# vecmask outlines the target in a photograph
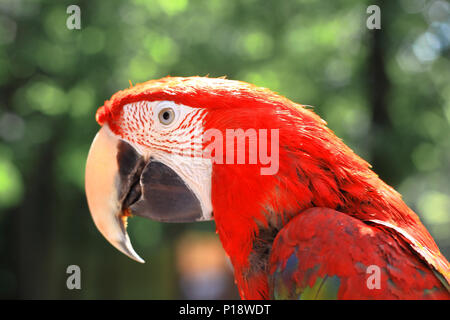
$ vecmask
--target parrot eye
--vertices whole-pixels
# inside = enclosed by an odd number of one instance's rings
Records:
[[[171,108],[163,108],[159,113],[158,117],[160,122],[164,125],[168,125],[172,123],[173,122],[175,118],[175,114],[173,109]]]

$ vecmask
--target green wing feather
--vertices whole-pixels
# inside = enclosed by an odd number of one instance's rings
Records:
[[[294,252],[287,261],[284,268],[278,267],[276,272],[270,277],[273,284],[272,294],[272,298],[282,300],[286,299],[307,300],[336,300],[340,284],[340,280],[338,276],[330,276],[326,275],[322,278],[317,276],[315,283],[310,287],[306,282],[306,281],[302,281],[303,285],[300,285],[292,280],[293,274],[297,269],[298,263],[296,252]],[[308,278],[308,274],[313,275],[317,269],[313,268],[306,273],[306,279]]]

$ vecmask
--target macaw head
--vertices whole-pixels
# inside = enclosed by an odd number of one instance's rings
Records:
[[[353,153],[326,128],[326,123],[310,110],[270,91],[247,83],[218,78],[191,77],[187,78],[166,78],[149,81],[118,92],[97,111],[96,118],[101,127],[91,146],[86,165],[86,194],[92,217],[98,229],[111,244],[133,259],[143,262],[133,249],[126,231],[127,218],[131,215],[166,222],[187,222],[215,220],[218,232],[225,249],[235,262],[247,263],[252,241],[257,233],[271,224],[275,230],[283,219],[311,206],[335,207],[343,201],[337,191],[337,182],[330,166],[344,164],[357,169],[369,167],[362,159],[347,156]]]

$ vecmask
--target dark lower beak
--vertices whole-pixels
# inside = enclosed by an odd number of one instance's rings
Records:
[[[202,218],[202,211],[200,203],[196,196],[173,170],[164,164],[150,159],[143,171],[140,177],[140,191],[141,195],[139,199],[129,207],[133,215],[144,217],[159,221],[168,222],[193,222]]]

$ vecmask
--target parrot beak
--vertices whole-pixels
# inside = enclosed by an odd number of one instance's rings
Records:
[[[123,213],[118,187],[120,184],[118,163],[116,158],[119,151],[118,146],[119,140],[113,136],[108,127],[103,127],[97,134],[91,146],[88,156],[85,173],[85,187],[89,208],[93,219],[96,226],[103,236],[116,248],[131,258],[143,264],[144,260],[134,251],[126,230],[127,214]]]
[[[199,199],[194,192],[195,188],[188,186],[189,180],[186,175],[181,174],[182,178],[172,167],[177,167],[167,159],[157,160],[155,155],[142,155],[130,144],[113,134],[107,125],[104,125],[97,134],[91,146],[86,164],[85,179],[85,190],[90,211],[95,224],[103,236],[116,248],[134,260],[142,263],[145,261],[137,255],[132,246],[126,230],[128,217],[134,215],[165,222],[186,222],[203,221],[210,217],[208,206],[202,205]]]

